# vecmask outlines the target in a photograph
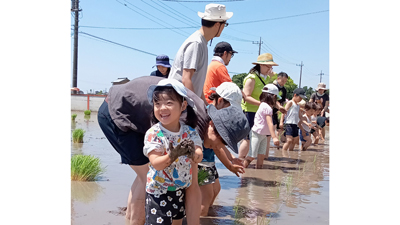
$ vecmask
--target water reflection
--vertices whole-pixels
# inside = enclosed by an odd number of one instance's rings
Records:
[[[71,181],[71,198],[74,200],[79,201],[84,203],[88,203],[92,201],[96,200],[100,193],[102,193],[104,188],[100,186],[97,182],[89,182],[75,181]]]

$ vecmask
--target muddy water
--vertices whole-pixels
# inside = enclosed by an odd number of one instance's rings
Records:
[[[236,176],[226,169],[217,158],[216,164],[220,176],[221,190],[208,217],[201,218],[201,224],[298,224],[329,224],[329,144],[329,130],[327,130],[325,144],[310,147],[308,151],[299,152],[297,145],[294,151],[289,152],[289,157],[283,157],[281,151],[271,147],[269,159],[265,160],[263,169],[254,169],[255,160],[240,178]],[[120,164],[119,156],[104,136],[97,122],[97,115],[94,111],[90,117],[84,117],[83,112],[72,111],[78,115],[75,123],[71,122],[71,131],[76,128],[81,128],[85,130],[84,143],[77,144],[71,143],[71,155],[78,154],[93,155],[100,158],[101,162],[106,167],[106,171],[97,182],[71,182],[71,206],[72,212],[71,219],[73,225],[90,224],[128,224],[124,217],[124,212],[130,187],[136,175],[129,166]]]

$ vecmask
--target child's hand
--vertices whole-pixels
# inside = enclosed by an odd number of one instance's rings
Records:
[[[273,142],[276,147],[278,147],[280,143],[278,139],[279,138],[273,138]]]
[[[233,158],[231,162],[232,164],[236,165],[243,166],[243,159],[237,158]]]
[[[171,142],[169,143],[169,147],[170,151],[169,156],[171,160],[171,162],[174,162],[177,158],[181,156],[186,155],[190,158],[193,159],[195,151],[195,148],[194,143],[192,140],[188,139],[185,139],[174,148]]]

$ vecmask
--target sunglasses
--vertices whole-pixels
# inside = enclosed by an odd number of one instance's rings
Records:
[[[232,52],[228,52],[231,54],[231,58],[235,57],[234,56],[234,53]]]
[[[230,24],[226,22],[225,22],[221,23],[226,25],[224,26],[226,27]]]

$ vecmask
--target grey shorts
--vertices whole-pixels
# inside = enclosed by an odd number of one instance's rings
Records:
[[[200,186],[215,183],[215,180],[219,178],[219,176],[216,168],[215,165],[211,166],[212,167],[206,166],[198,165],[199,187]]]
[[[262,135],[257,133],[252,130],[251,131],[250,148],[247,156],[254,158],[257,158],[258,154],[264,154],[265,156],[268,146],[269,148],[269,144],[268,140],[270,140],[269,135]]]

